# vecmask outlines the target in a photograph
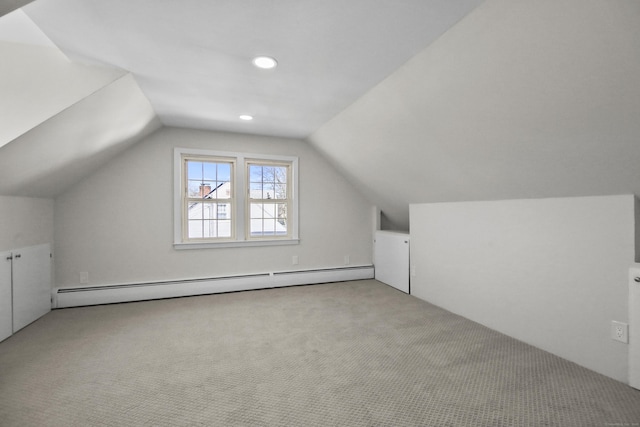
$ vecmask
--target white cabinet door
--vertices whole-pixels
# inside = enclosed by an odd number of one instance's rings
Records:
[[[9,337],[12,333],[12,303],[11,264],[11,252],[0,253],[0,341],[1,341]]]
[[[51,310],[51,268],[50,245],[46,244],[13,251],[13,332],[17,331],[36,320]]]
[[[377,231],[375,235],[374,255],[375,279],[396,288],[406,293],[410,293],[409,272],[409,243],[410,239],[408,234],[383,231]]]
[[[629,350],[628,356],[629,360],[629,382],[630,386],[640,390],[640,265],[637,267],[630,269],[629,280]]]

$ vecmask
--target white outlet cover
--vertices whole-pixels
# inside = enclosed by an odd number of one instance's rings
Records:
[[[611,335],[612,339],[625,343],[628,343],[628,324],[626,323],[615,321],[611,321]]]

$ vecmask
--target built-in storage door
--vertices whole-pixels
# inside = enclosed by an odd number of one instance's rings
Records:
[[[629,340],[629,382],[632,387],[640,390],[640,265],[630,269],[629,280],[629,332],[628,336]]]
[[[0,253],[0,341],[1,341],[9,337],[12,333],[12,302],[11,279],[11,267],[12,263],[11,256],[11,252]]]
[[[33,322],[51,310],[51,269],[50,246],[46,244],[13,251],[13,333]]]
[[[387,284],[406,293],[410,293],[409,272],[409,234],[384,231],[377,231],[375,234],[374,256],[375,272],[375,279]]]

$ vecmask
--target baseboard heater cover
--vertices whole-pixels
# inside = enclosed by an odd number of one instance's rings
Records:
[[[370,265],[308,270],[262,273],[234,276],[169,281],[66,288],[54,288],[52,303],[52,308],[63,308],[158,299],[200,295],[300,285],[368,279],[374,278],[374,267]]]

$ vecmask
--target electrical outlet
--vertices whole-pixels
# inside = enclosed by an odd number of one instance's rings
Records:
[[[292,265],[298,265],[299,261],[299,259],[297,255],[293,255],[292,258]]]
[[[79,276],[80,284],[88,284],[89,282],[89,273],[87,272],[80,272]]]
[[[349,255],[345,255],[344,258],[344,265],[349,265],[350,263],[350,257]]]
[[[415,277],[416,275],[416,267],[414,266],[412,266],[410,271],[411,277]]]
[[[611,321],[611,335],[612,339],[625,343],[628,343],[628,325],[629,324],[615,321]]]

